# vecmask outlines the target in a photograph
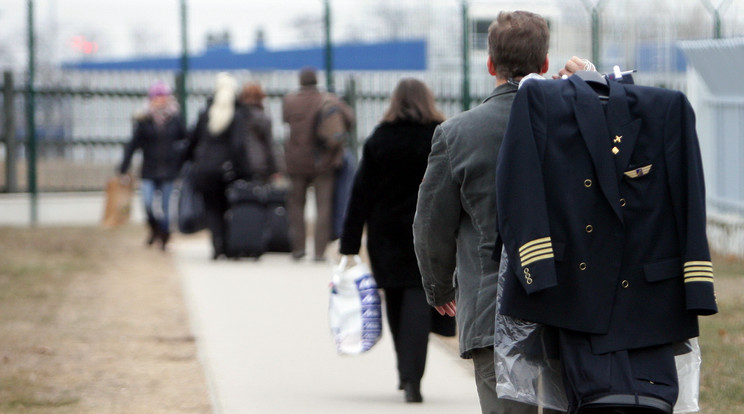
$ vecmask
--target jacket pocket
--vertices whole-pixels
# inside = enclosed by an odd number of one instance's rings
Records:
[[[654,391],[661,387],[669,386],[677,383],[677,372],[675,363],[673,345],[669,344],[664,344],[643,349],[639,349],[631,351],[630,364],[633,377],[642,384],[637,384],[640,388],[642,392],[646,391],[654,395]]]
[[[648,164],[648,165],[637,167],[624,172],[624,176],[625,176],[631,179],[637,179],[645,176],[650,173],[653,166],[652,164]]]
[[[655,180],[656,171],[658,168],[650,162],[634,164],[629,165],[623,173],[622,182],[625,187],[620,189],[629,200],[639,200],[634,203],[629,203],[629,208],[639,208],[646,207],[644,202],[648,197],[648,193],[651,182]]]
[[[650,263],[644,264],[644,272],[646,280],[650,282],[655,282],[681,276],[682,268],[680,258],[676,257],[670,259],[666,259]]]

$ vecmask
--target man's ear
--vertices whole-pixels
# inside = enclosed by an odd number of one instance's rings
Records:
[[[549,68],[549,59],[547,54],[544,61],[544,62],[540,70],[540,75],[542,75],[548,72]]]
[[[493,76],[496,76],[497,74],[495,66],[490,56],[488,56],[487,62],[487,66],[489,74]]]

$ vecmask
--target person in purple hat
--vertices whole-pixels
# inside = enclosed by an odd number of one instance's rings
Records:
[[[182,165],[178,150],[179,141],[186,138],[186,130],[179,112],[179,107],[173,96],[171,88],[165,82],[157,81],[150,86],[148,92],[149,103],[145,110],[135,114],[132,139],[125,146],[123,159],[119,169],[120,174],[126,174],[130,167],[133,155],[138,150],[142,151],[141,179],[140,190],[146,213],[149,232],[146,242],[148,246],[157,242],[164,251],[170,237],[169,218],[169,201],[175,180]],[[159,193],[157,209],[155,193]]]

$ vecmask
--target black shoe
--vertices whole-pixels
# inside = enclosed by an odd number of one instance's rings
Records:
[[[160,244],[161,250],[165,251],[166,250],[166,246],[170,238],[170,233],[168,232],[161,232],[160,237]]]
[[[152,229],[150,229],[150,232],[146,241],[147,246],[152,246],[158,238],[158,232]]]
[[[409,403],[420,403],[424,401],[420,392],[420,388],[419,384],[415,384],[408,382],[404,383],[405,397],[405,401]]]
[[[146,241],[147,246],[151,246],[160,239],[160,233],[159,226],[156,220],[148,218],[147,222],[149,233],[148,237]]]
[[[293,252],[292,251],[291,256],[294,261],[299,261],[305,257],[306,253],[303,251],[299,252]]]

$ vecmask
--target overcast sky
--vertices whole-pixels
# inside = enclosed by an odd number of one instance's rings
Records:
[[[52,42],[55,47],[52,58],[65,60],[85,57],[80,40],[95,41],[98,47],[96,54],[100,57],[130,56],[138,51],[146,53],[178,53],[180,49],[180,0],[34,0],[35,29],[46,43]],[[255,32],[261,27],[265,32],[267,45],[274,47],[296,43],[297,32],[292,25],[301,16],[321,18],[323,11],[323,0],[187,0],[188,10],[189,50],[200,50],[204,49],[206,33],[228,30],[232,34],[233,46],[237,49],[251,49],[255,43]],[[28,0],[1,0],[0,5],[0,48],[5,48],[5,54],[0,53],[0,57],[7,58],[9,48],[15,64],[25,64]],[[343,7],[354,7],[354,1],[338,2],[336,13],[343,13]],[[42,51],[45,45],[40,44],[37,50]]]
[[[37,61],[52,63],[89,58],[126,58],[136,55],[176,55],[180,53],[180,0],[34,0],[34,16],[37,35]],[[254,47],[256,31],[264,30],[267,47],[275,49],[319,42],[322,37],[321,26],[308,26],[304,32],[299,29],[299,20],[321,22],[324,0],[185,0],[188,5],[188,45],[191,53],[204,51],[207,33],[229,32],[232,37],[232,48],[237,51],[249,51]],[[438,8],[437,16],[447,16],[456,22],[462,0],[329,0],[333,6],[334,39],[372,39],[383,30],[402,32],[413,26],[414,19],[386,28],[381,28],[379,17],[387,13],[389,24],[401,15],[400,10],[406,11],[408,16],[425,14],[427,9]],[[27,62],[27,16],[28,0],[0,0],[0,68],[24,68]],[[479,8],[509,9],[522,8],[539,12],[546,6],[558,7],[564,12],[569,8],[579,15],[578,21],[588,29],[588,17],[583,0],[468,0],[471,14],[477,14]],[[678,9],[697,7],[704,25],[710,26],[710,14],[701,7],[701,0],[622,0],[618,2],[604,2],[603,10],[609,15],[625,8],[645,16],[661,3],[672,4]],[[744,0],[710,0],[715,5],[726,3],[724,30],[741,34],[744,23]],[[90,48],[94,41],[97,48]],[[593,4],[598,0],[586,0]]]

